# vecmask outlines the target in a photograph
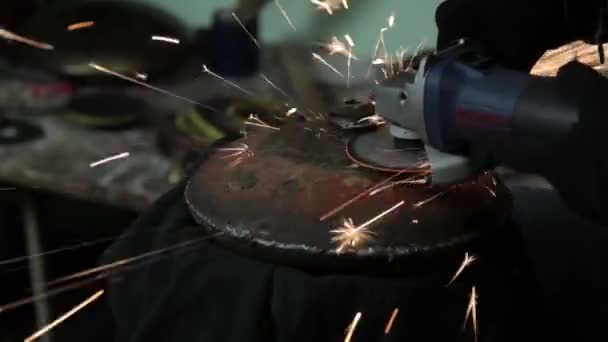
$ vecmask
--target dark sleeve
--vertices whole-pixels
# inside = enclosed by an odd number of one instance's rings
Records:
[[[596,25],[597,16],[594,12],[595,6],[591,6],[585,1],[586,7],[570,1],[554,0],[511,0],[507,1],[485,0],[447,0],[439,6],[436,12],[436,21],[439,32],[437,46],[442,48],[461,38],[466,38],[480,43],[495,58],[503,65],[512,68],[529,70],[545,51],[563,44],[589,34],[590,27],[580,28],[579,22]],[[570,26],[578,28],[578,32],[574,33]],[[581,11],[578,7],[585,7],[587,11]]]

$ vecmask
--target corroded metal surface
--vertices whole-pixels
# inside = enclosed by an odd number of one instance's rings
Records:
[[[249,149],[239,163],[233,163],[234,157],[226,158],[226,154],[219,151],[211,155],[200,167],[187,186],[186,200],[195,218],[206,227],[223,233],[229,239],[244,241],[255,246],[264,246],[287,253],[336,255],[336,246],[331,240],[331,230],[341,225],[345,218],[351,218],[355,224],[361,224],[403,200],[406,204],[369,227],[375,235],[374,241],[356,251],[356,255],[376,255],[391,256],[412,254],[458,244],[475,236],[484,231],[489,232],[502,228],[510,213],[511,202],[507,191],[499,182],[495,185],[491,175],[482,175],[475,181],[455,187],[428,204],[415,208],[415,204],[436,194],[438,190],[422,185],[409,185],[395,186],[371,196],[364,196],[324,222],[320,217],[393,174],[354,167],[345,153],[345,136],[339,136],[335,129],[321,124],[314,126],[292,122],[279,130],[260,129],[246,139],[225,147],[233,148],[246,144]]]

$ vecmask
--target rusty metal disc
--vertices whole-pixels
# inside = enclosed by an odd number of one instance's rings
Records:
[[[477,180],[452,188],[425,204],[417,207],[422,201],[437,195],[437,191],[425,185],[397,184],[370,195],[369,189],[377,185],[392,176],[391,181],[401,180],[412,175],[388,173],[353,166],[345,151],[343,138],[329,134],[311,134],[315,130],[294,122],[276,130],[260,128],[244,139],[234,142],[215,152],[200,166],[187,185],[185,197],[192,215],[207,230],[222,233],[219,240],[240,250],[290,263],[324,265],[349,262],[360,267],[366,262],[374,263],[402,257],[409,257],[453,249],[461,253],[464,245],[484,232],[492,233],[503,228],[510,217],[511,202],[508,190],[488,175],[480,176]],[[369,225],[374,239],[341,253],[337,253],[337,243],[332,241],[332,232],[350,218],[356,226],[365,222],[403,201],[401,206]],[[239,156],[233,153],[244,150]]]

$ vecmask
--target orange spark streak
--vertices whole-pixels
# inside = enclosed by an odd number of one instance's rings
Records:
[[[413,205],[414,208],[419,208],[439,198],[451,190],[451,188],[449,188],[449,189],[442,191],[424,200],[422,200],[418,202]]]
[[[260,48],[260,45],[258,41],[252,34],[245,26],[238,17],[235,12],[232,12],[232,16],[234,19],[248,36],[257,47]]]
[[[79,311],[99,298],[104,292],[104,290],[100,290],[58,318],[33,334],[25,339],[24,342],[31,342],[37,339],[65,321],[67,319],[75,314]]]
[[[405,170],[398,172],[382,181],[372,186],[354,197],[328,212],[320,217],[320,221],[324,221],[328,218],[334,215],[353,203],[371,192],[377,188],[382,186],[387,183],[391,181],[405,172]]]
[[[475,342],[478,338],[478,328],[476,308],[477,308],[477,298],[476,289],[474,285],[471,290],[470,298],[469,302],[465,316],[465,319],[463,328],[466,328],[466,325],[470,317],[473,328]]]
[[[286,20],[288,24],[293,31],[296,31],[296,29],[286,11],[280,3],[279,0],[274,0],[274,3],[277,8],[281,13]]]
[[[245,125],[249,125],[254,126],[266,128],[277,130],[280,130],[280,128],[272,126],[259,119],[258,115],[250,114],[247,121],[244,122]]]
[[[350,342],[351,340],[357,325],[360,320],[362,316],[362,314],[361,312],[357,312],[353,320],[349,326],[347,332],[344,342]]]
[[[95,25],[95,22],[93,21],[82,21],[84,22],[80,22],[74,23],[68,26],[67,29],[68,31],[72,31],[85,28],[91,27]]]
[[[97,70],[119,78],[147,88],[160,93],[197,105],[214,112],[218,112],[215,108],[176,94],[161,88],[156,87],[151,85],[128,76],[122,74],[99,65],[95,63],[91,62],[89,66]]]
[[[3,39],[14,41],[28,45],[32,47],[47,50],[53,50],[54,48],[53,46],[47,43],[41,42],[22,36],[18,35],[14,33],[4,29],[0,29],[0,37],[5,38]]]
[[[467,252],[463,261],[460,266],[451,279],[447,285],[448,286],[452,284],[459,276],[464,270],[467,267],[472,263],[477,260],[476,256],[473,255],[469,256],[468,252]]]
[[[389,321],[388,321],[384,331],[386,336],[387,335],[388,335],[392,329],[394,322],[398,314],[399,310],[398,308],[395,308],[392,313],[390,318]]]

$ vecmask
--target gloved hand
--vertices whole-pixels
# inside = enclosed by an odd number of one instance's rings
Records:
[[[600,4],[607,0],[511,0],[507,1],[497,0],[446,0],[436,10],[436,21],[439,33],[437,47],[441,49],[461,38],[467,38],[481,44],[493,58],[505,67],[521,70],[529,70],[545,51],[576,40],[594,41],[599,22]]]

